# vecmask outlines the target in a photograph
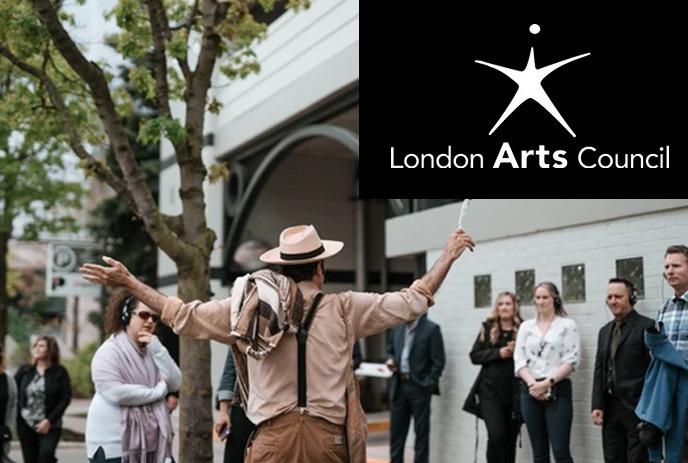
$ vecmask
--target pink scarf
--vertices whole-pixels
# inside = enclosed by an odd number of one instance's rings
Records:
[[[150,462],[163,463],[167,457],[172,457],[173,430],[171,421],[164,398],[155,402],[138,406],[120,406],[123,428],[122,441],[123,463],[145,463]],[[100,353],[106,357],[109,363],[118,366],[114,371],[94,373],[94,380],[102,383],[117,384],[139,384],[154,388],[161,378],[152,356],[146,349],[140,349],[126,333],[122,331],[113,335],[108,341],[113,347]]]

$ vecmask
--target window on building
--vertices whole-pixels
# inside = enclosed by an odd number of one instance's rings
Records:
[[[562,290],[563,300],[568,303],[576,303],[585,302],[585,264],[574,264],[576,265],[562,266]]]
[[[491,306],[491,275],[478,275],[474,277],[474,304],[475,308],[483,308]]]
[[[619,277],[624,278],[632,282],[636,290],[637,295],[640,299],[644,298],[644,282],[643,257],[635,257],[633,258],[620,259],[616,260],[616,276]]]
[[[532,305],[533,301],[533,291],[535,283],[535,270],[531,269],[527,270],[520,270],[515,272],[515,284],[516,294],[519,300],[520,305]]]

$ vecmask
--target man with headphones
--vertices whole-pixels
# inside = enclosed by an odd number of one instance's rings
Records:
[[[637,426],[639,422],[634,411],[642,391],[646,371],[650,361],[650,356],[644,341],[644,330],[654,326],[653,320],[638,313],[634,308],[637,301],[637,296],[633,285],[629,280],[622,278],[611,278],[607,289],[606,304],[615,319],[600,328],[598,339],[598,345],[595,365],[592,398],[592,420],[595,425],[602,426],[603,450],[606,463],[648,463],[648,450],[639,442]]]

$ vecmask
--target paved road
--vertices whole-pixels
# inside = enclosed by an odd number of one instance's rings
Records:
[[[377,413],[369,416],[369,422],[381,424],[376,428],[382,430],[369,433],[368,446],[368,463],[375,463],[388,462],[389,456],[388,413]],[[74,399],[70,405],[63,418],[64,427],[80,433],[84,433],[86,414],[90,401],[81,399]],[[60,442],[57,453],[57,457],[60,463],[86,463],[86,452],[84,443],[78,442]],[[17,463],[23,463],[19,442],[13,441],[11,448],[10,457]],[[214,462],[221,463],[224,451],[224,443],[214,442],[213,448]],[[413,449],[406,448],[405,463],[411,463],[413,459]],[[178,426],[178,411],[172,414],[175,431]],[[174,454],[178,456],[178,439],[175,439]]]

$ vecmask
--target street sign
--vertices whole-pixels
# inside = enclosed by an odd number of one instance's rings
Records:
[[[81,275],[79,269],[82,264],[90,262],[96,262],[100,254],[100,246],[94,243],[84,242],[51,242],[48,247],[46,278],[46,296],[71,296],[100,297],[101,286],[87,282]]]

